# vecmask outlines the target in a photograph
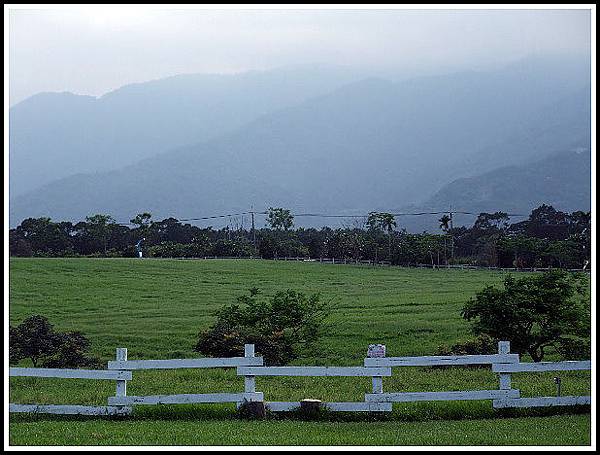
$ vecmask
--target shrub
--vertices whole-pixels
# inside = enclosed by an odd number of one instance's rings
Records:
[[[16,327],[10,327],[9,336],[9,359],[11,364],[15,364],[24,359],[30,359],[34,367],[38,366],[56,368],[95,367],[100,365],[98,359],[88,356],[87,352],[90,346],[90,342],[81,332],[56,332],[53,327],[45,317],[33,314]]]
[[[562,337],[559,341],[557,348],[557,351],[564,360],[587,360],[591,358],[591,345],[590,340],[576,337]]]
[[[11,363],[16,363],[21,360],[27,358],[31,360],[34,367],[37,367],[41,359],[51,355],[56,350],[57,344],[57,338],[53,327],[44,316],[32,315],[26,319],[16,327],[10,327],[9,334],[9,356]]]
[[[308,296],[303,293],[290,290],[279,292],[269,298],[261,297],[257,288],[253,288],[248,295],[237,296],[236,303],[225,307],[218,311],[216,323],[207,330],[200,333],[199,338],[194,350],[205,355],[217,357],[244,356],[244,343],[255,344],[257,350],[264,358],[266,363],[272,365],[283,365],[296,358],[313,347],[321,335],[325,318],[327,314],[326,305],[321,302],[319,293]]]
[[[75,368],[79,367],[96,368],[101,367],[100,362],[97,358],[88,356],[87,352],[91,345],[90,341],[80,332],[56,333],[57,340],[57,344],[53,353],[44,360],[43,367],[54,368]]]
[[[498,340],[484,334],[465,341],[462,341],[450,346],[443,345],[438,348],[436,355],[469,355],[492,354],[496,354],[498,351]]]
[[[535,362],[542,361],[546,348],[552,346],[559,347],[568,336],[584,337],[589,336],[590,315],[588,306],[584,301],[583,278],[563,271],[554,270],[546,273],[516,279],[510,275],[504,279],[504,289],[498,289],[493,286],[486,287],[465,305],[462,311],[462,316],[473,323],[473,331],[477,334],[486,334],[493,338],[511,341],[511,351],[521,354],[528,353]]]

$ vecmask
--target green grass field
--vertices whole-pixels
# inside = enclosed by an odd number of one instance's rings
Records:
[[[369,343],[385,343],[389,356],[434,354],[438,346],[470,337],[469,326],[459,315],[463,303],[487,284],[500,284],[504,275],[498,272],[388,268],[242,260],[213,260],[203,261],[108,259],[10,259],[10,321],[14,325],[30,314],[43,314],[60,330],[82,330],[93,342],[93,352],[105,361],[113,359],[116,347],[127,347],[129,359],[148,359],[198,357],[192,350],[197,334],[214,320],[213,312],[253,286],[268,294],[287,288],[320,293],[334,307],[319,355],[294,362],[307,365],[361,365]],[[11,415],[10,442],[15,445],[72,444],[189,444],[210,445],[233,444],[283,445],[294,444],[419,445],[423,444],[560,445],[590,445],[590,417],[587,409],[571,409],[502,413],[493,410],[490,402],[398,404],[388,416],[332,415],[322,422],[303,422],[296,419],[271,418],[261,422],[239,420],[232,405],[136,408],[133,416],[123,420],[21,415]],[[230,370],[137,371],[128,386],[128,395],[243,391],[243,380]],[[24,403],[106,404],[107,397],[115,394],[113,381],[60,380],[32,378],[12,378],[10,391],[11,402]],[[264,392],[266,401],[296,401],[307,397],[333,401],[362,401],[370,388],[370,378],[282,378],[257,378],[257,390]],[[409,368],[395,369],[392,378],[384,378],[384,391],[472,390],[498,387],[497,377],[488,369],[449,368],[445,369]],[[520,389],[522,396],[554,395],[553,373],[513,375],[513,387]],[[590,378],[588,372],[562,372],[563,395],[590,394]]]

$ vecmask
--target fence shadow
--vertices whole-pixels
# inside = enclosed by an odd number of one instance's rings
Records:
[[[283,412],[267,412],[265,420],[270,421],[292,420],[299,421],[347,422],[411,422],[442,421],[478,420],[529,417],[539,417],[590,414],[592,408],[588,405],[579,405],[567,407],[521,408],[493,409],[489,402],[446,403],[412,403],[408,405],[395,405],[392,412],[379,412],[363,413],[330,411],[323,409],[318,414],[307,417],[298,410]],[[148,421],[219,421],[252,420],[239,412],[233,404],[213,405],[209,404],[193,405],[163,405],[135,408],[132,414],[121,416],[93,416],[27,413],[10,415],[10,423],[49,421],[75,421],[102,420],[115,422]]]

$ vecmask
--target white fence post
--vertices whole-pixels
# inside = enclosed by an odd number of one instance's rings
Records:
[[[246,375],[244,379],[245,393],[255,393],[256,390],[255,377],[254,375]],[[255,356],[255,348],[254,344],[245,344],[245,357],[250,358]]]
[[[372,379],[372,391],[374,394],[377,393],[383,393],[383,377],[381,376],[374,376]]]
[[[500,390],[511,390],[511,373],[499,373],[500,386],[499,386]],[[508,355],[510,352],[510,341],[498,341],[498,355]]]
[[[122,397],[126,396],[127,380],[116,380],[116,397]],[[127,361],[127,348],[116,348],[116,361]]]
[[[370,345],[366,356],[370,357],[374,356],[378,358],[385,358],[385,345],[376,344],[378,345]],[[372,394],[379,394],[383,393],[383,376],[372,376]]]

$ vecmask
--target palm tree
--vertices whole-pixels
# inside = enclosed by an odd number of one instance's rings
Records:
[[[445,234],[449,234],[448,233],[451,228],[450,224],[452,220],[451,216],[447,215],[449,214],[445,214],[438,220],[440,223],[440,228]],[[446,238],[444,238],[444,250],[446,262],[447,265],[446,241]],[[452,246],[452,253],[453,251],[453,244]],[[453,238],[451,241],[453,242]]]
[[[390,213],[380,212],[371,212],[369,214],[367,223],[371,228],[380,229],[383,231],[387,231],[388,235],[388,259],[391,260],[391,253],[392,233],[397,225],[394,215]]]
[[[440,222],[440,227],[443,231],[447,233],[450,227],[449,228],[449,224],[451,220],[450,216],[448,214],[444,214],[438,221]]]

